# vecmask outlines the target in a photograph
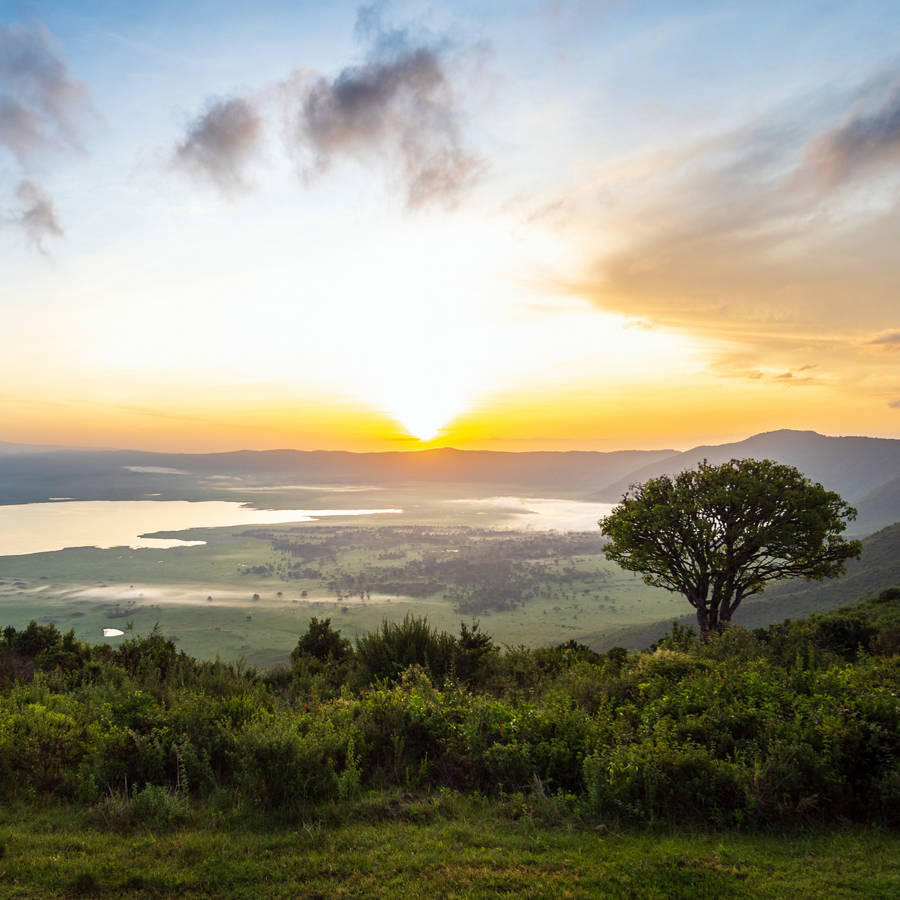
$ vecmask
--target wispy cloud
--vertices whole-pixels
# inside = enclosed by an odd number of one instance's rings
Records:
[[[26,173],[40,157],[82,151],[79,131],[85,119],[93,113],[87,89],[70,75],[65,61],[56,50],[50,32],[40,23],[29,25],[5,25],[0,22],[0,148],[5,147],[15,159],[22,174]],[[63,235],[52,201],[44,189],[28,178],[22,178],[14,191],[19,208],[3,218],[22,227],[29,245],[42,253],[46,252],[44,239]]]
[[[879,209],[860,211],[829,191],[813,190],[799,175],[809,164],[811,148],[833,131],[819,98],[807,98],[723,135],[659,153],[644,166],[632,159],[629,172],[605,182],[601,171],[592,192],[605,198],[590,209],[583,198],[591,194],[582,186],[567,197],[584,227],[592,216],[618,235],[619,246],[593,258],[572,288],[591,297],[599,305],[671,324],[702,327],[718,333],[747,332],[828,336],[837,321],[856,321],[861,329],[883,319],[882,311],[895,302],[900,283],[900,269],[883,263],[894,257],[900,228],[900,207],[885,196]],[[887,103],[878,119],[852,120],[869,123],[871,154],[886,152],[891,143],[893,108]],[[859,97],[848,89],[844,100],[854,108]],[[842,113],[831,108],[832,121]],[[849,122],[842,133],[853,132]]]
[[[29,165],[41,152],[80,149],[79,127],[83,118],[91,109],[86,88],[69,74],[67,64],[54,48],[50,32],[42,25],[0,25],[0,140],[0,144],[8,149],[22,166]]]
[[[868,341],[869,344],[874,345],[879,345],[894,349],[900,349],[900,332],[895,331],[880,335]]]
[[[381,3],[359,8],[354,32],[367,49],[364,63],[345,67],[334,78],[306,68],[296,68],[278,84],[276,94],[280,102],[285,147],[307,182],[326,173],[337,161],[350,159],[381,172],[400,185],[410,209],[437,202],[452,207],[464,190],[480,178],[485,167],[481,158],[463,145],[459,102],[452,86],[450,41],[428,35],[412,36],[410,30],[385,27]],[[172,167],[216,184],[225,194],[249,187],[245,174],[248,163],[260,148],[268,98],[272,95],[271,85],[261,87],[257,98],[210,99],[205,111],[192,121],[169,159]]]
[[[185,139],[177,146],[172,158],[172,165],[193,175],[210,180],[226,193],[246,188],[245,167],[258,149],[262,130],[262,118],[253,101],[239,97],[225,100],[215,99],[209,102],[206,110],[189,125]]]
[[[885,90],[879,92],[876,101],[860,102],[851,114],[838,124],[828,129],[810,144],[806,164],[811,167],[822,184],[831,187],[888,166],[900,164],[900,78],[894,78]]]
[[[14,216],[14,220],[23,227],[28,244],[42,253],[47,252],[43,241],[48,237],[62,237],[63,231],[57,219],[51,199],[38,185],[29,180],[22,180],[16,190],[16,196],[22,205],[21,210]]]
[[[583,241],[582,264],[569,267],[557,285],[599,307],[688,332],[704,340],[712,372],[719,375],[788,386],[833,384],[865,366],[872,383],[890,384],[888,354],[872,351],[900,349],[900,332],[881,333],[893,313],[900,290],[896,251],[900,237],[900,195],[890,191],[846,191],[844,181],[823,177],[812,167],[812,147],[841,148],[839,172],[860,188],[885,173],[900,144],[894,145],[895,119],[900,113],[896,90],[874,89],[872,80],[860,86],[826,90],[797,98],[726,133],[608,163],[545,208],[554,211],[564,205],[570,221],[557,225],[551,216],[534,216],[533,225],[558,232],[558,239]],[[883,83],[900,84],[897,68],[882,77]],[[591,234],[609,236],[608,240],[585,240]],[[815,376],[803,366],[816,365]]]

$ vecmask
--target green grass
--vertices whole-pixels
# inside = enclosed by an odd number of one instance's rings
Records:
[[[97,896],[134,897],[163,896],[248,898],[321,897],[473,898],[503,896],[540,897],[726,898],[895,897],[900,889],[900,836],[859,827],[790,836],[676,831],[624,832],[582,829],[564,819],[549,821],[534,817],[522,798],[492,804],[445,795],[432,798],[371,798],[360,802],[352,813],[332,822],[317,821],[295,826],[240,827],[232,814],[218,816],[211,810],[193,811],[187,824],[169,829],[138,828],[119,833],[92,823],[91,815],[60,806],[6,808],[0,812],[0,895],[6,898]]]
[[[146,633],[156,624],[192,656],[268,666],[284,661],[312,616],[327,617],[350,639],[378,628],[383,618],[400,619],[408,612],[427,618],[437,628],[455,633],[463,616],[440,594],[409,600],[396,598],[390,603],[341,602],[316,579],[293,580],[239,575],[239,566],[257,566],[278,561],[268,541],[243,536],[247,526],[213,529],[195,529],[172,534],[184,539],[207,540],[206,546],[165,550],[94,549],[88,548],[0,558],[0,622],[22,628],[32,619],[54,623],[63,631],[73,628],[79,640],[98,641],[101,628],[133,622],[136,632]],[[576,639],[602,650],[615,644],[643,648],[666,633],[673,619],[693,622],[693,613],[681,597],[645,586],[637,575],[627,573],[597,554],[570,558],[581,578],[570,584],[539,585],[538,597],[511,611],[480,614],[483,626],[500,644],[538,646]],[[851,602],[897,582],[897,547],[900,525],[867,539],[861,562],[850,562],[848,576],[822,584],[777,586],[759,600],[746,600],[734,620],[751,628],[788,617],[796,618]],[[324,568],[352,573],[374,571],[394,563],[379,559],[378,549],[349,546]],[[166,585],[196,594],[203,601],[187,606],[169,601],[140,600],[130,608],[126,601],[129,584],[139,590]],[[75,588],[98,588],[102,585],[124,587],[118,617],[114,597],[90,600],[70,598]],[[419,511],[414,521],[425,529],[452,532],[457,525]],[[265,526],[264,530],[299,538],[306,526]],[[422,557],[421,544],[402,545],[408,560]],[[594,581],[595,573],[607,573],[605,582]],[[376,535],[379,525],[366,529]],[[402,524],[414,524],[404,515]]]
[[[146,633],[158,622],[164,634],[177,639],[178,646],[195,657],[269,665],[284,661],[312,616],[328,616],[350,639],[377,628],[384,618],[401,619],[407,612],[426,616],[437,628],[455,632],[464,616],[440,593],[418,599],[394,598],[391,603],[341,601],[317,579],[289,580],[239,574],[239,566],[256,566],[279,561],[268,541],[243,536],[246,526],[230,528],[197,529],[176,533],[182,539],[207,540],[206,546],[165,550],[148,550],[76,548],[56,552],[0,558],[0,621],[22,628],[32,619],[54,623],[63,631],[73,628],[79,640],[97,641],[103,626],[123,627],[130,621],[138,633]],[[571,584],[539,585],[538,596],[515,610],[480,614],[485,629],[501,644],[537,646],[617,632],[625,626],[670,619],[682,609],[677,599],[667,592],[646,587],[636,575],[623,571],[598,554],[570,558],[580,578]],[[342,548],[334,562],[327,563],[322,571],[367,572],[395,564],[378,558],[380,548]],[[166,586],[194,594],[196,602],[187,605],[151,597],[153,587]],[[267,526],[265,530],[297,538],[304,534],[304,526]],[[90,599],[72,597],[73,589],[122,590]],[[398,548],[407,552],[406,561],[421,557],[426,550],[420,542]],[[451,535],[453,525],[431,523],[427,530],[444,528]],[[146,588],[147,597],[128,603]],[[604,572],[606,580],[599,584],[593,577]],[[367,530],[377,535],[378,525]]]

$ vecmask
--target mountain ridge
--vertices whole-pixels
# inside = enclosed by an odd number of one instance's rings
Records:
[[[797,467],[809,477],[838,492],[851,503],[864,500],[883,486],[900,477],[900,439],[857,436],[826,436],[813,431],[780,430],[752,435],[744,440],[717,445],[701,445],[667,459],[654,461],[593,493],[590,499],[616,503],[632,484],[664,474],[672,475],[695,466],[704,459],[717,465],[733,458],[768,458]]]
[[[56,496],[80,499],[135,499],[151,496],[170,498],[205,499],[218,489],[278,484],[310,484],[326,489],[333,484],[392,486],[407,484],[471,485],[500,494],[563,496],[597,502],[618,502],[631,485],[662,474],[676,474],[706,459],[715,464],[734,458],[768,458],[794,466],[859,508],[859,516],[847,531],[855,535],[869,534],[900,520],[900,439],[859,436],[831,436],[808,430],[779,429],[752,435],[740,441],[700,445],[689,450],[541,451],[467,450],[449,447],[414,451],[280,450],[243,450],[201,453],[65,448],[13,453],[0,451],[0,503],[40,502]]]

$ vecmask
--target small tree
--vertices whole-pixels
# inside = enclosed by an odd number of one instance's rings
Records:
[[[861,542],[844,540],[840,534],[857,512],[838,495],[809,480],[795,468],[768,460],[732,460],[717,467],[704,461],[695,469],[673,476],[664,475],[633,486],[611,513],[599,522],[602,534],[610,539],[604,554],[627,570],[643,573],[645,583],[684,595],[697,612],[697,620],[704,639],[713,631],[723,631],[744,598],[762,592],[768,582],[794,576],[816,581],[843,574],[845,560],[860,556]]]
[[[316,617],[312,617],[306,632],[299,637],[297,645],[291,654],[292,661],[296,662],[306,657],[311,657],[323,662],[331,660],[339,662],[344,660],[352,654],[352,647],[349,641],[341,636],[339,631],[331,627],[331,618],[325,618],[320,620]]]

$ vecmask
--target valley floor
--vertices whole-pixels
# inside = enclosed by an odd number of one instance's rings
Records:
[[[162,896],[252,898],[311,897],[473,898],[513,895],[518,897],[711,898],[886,898],[900,896],[900,834],[856,826],[787,836],[685,831],[622,831],[580,826],[522,796],[492,803],[441,793],[432,797],[372,795],[337,817],[299,825],[267,826],[233,821],[232,815],[194,808],[182,824],[115,831],[79,807],[19,804],[0,809],[0,894],[5,898]]]

